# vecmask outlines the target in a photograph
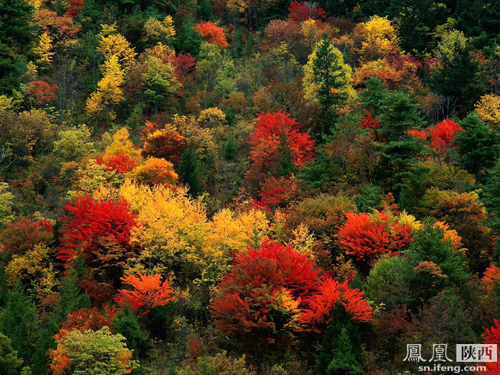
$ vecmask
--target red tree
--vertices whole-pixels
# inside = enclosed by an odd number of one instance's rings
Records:
[[[105,164],[108,170],[114,170],[120,173],[125,173],[131,171],[137,164],[136,160],[131,159],[128,155],[122,152],[118,154],[105,154],[103,158],[99,157],[96,162],[96,163],[100,165]]]
[[[97,308],[82,308],[69,314],[66,320],[61,327],[59,331],[54,337],[56,342],[61,342],[64,337],[70,332],[74,330],[81,330],[79,331],[91,330],[96,331],[100,329],[104,326],[108,326],[112,331],[113,327],[113,324],[110,318],[103,316]]]
[[[122,277],[122,282],[134,288],[132,290],[122,289],[115,300],[120,306],[129,305],[131,309],[135,311],[142,307],[149,309],[169,304],[170,302],[174,300],[173,294],[173,290],[166,279],[162,283],[160,274],[150,275],[144,275],[140,272],[138,272],[138,277],[132,274]]]
[[[326,14],[322,8],[317,8],[314,3],[303,2],[293,1],[290,4],[288,9],[289,13],[289,18],[299,22],[304,21],[308,19],[326,19]]]
[[[204,22],[200,22],[196,27],[197,31],[202,35],[206,42],[211,43],[217,44],[221,48],[225,48],[229,46],[226,37],[222,28],[209,21]]]
[[[491,328],[486,330],[486,338],[483,344],[496,344],[500,347],[500,322],[495,318],[494,324]],[[487,371],[476,372],[477,375],[481,374],[492,375],[496,375],[500,374],[500,362],[499,361],[495,362],[478,363],[478,365],[487,367]],[[497,357],[499,356],[498,349],[497,350]]]
[[[356,289],[349,288],[347,279],[342,284],[332,278],[328,278],[320,284],[317,292],[308,300],[308,306],[303,312],[301,316],[301,322],[309,325],[328,324],[331,319],[331,312],[339,301],[351,316],[353,321],[358,322],[368,322],[372,320],[372,309],[363,297],[364,293]]]
[[[127,259],[136,255],[134,248],[130,245],[130,231],[136,224],[135,213],[130,212],[129,205],[125,200],[113,201],[95,201],[86,194],[78,196],[64,207],[70,213],[61,219],[64,226],[61,232],[63,236],[57,258],[69,264],[76,255],[82,255],[91,270],[96,271],[107,280],[111,279],[117,283],[121,274],[121,270]]]
[[[44,81],[33,81],[29,83],[28,91],[34,99],[37,106],[41,106],[51,102],[57,98],[55,91],[60,88],[55,84],[51,85]]]
[[[456,137],[456,133],[460,131],[464,131],[465,130],[455,122],[448,119],[445,119],[430,130],[431,142],[431,147],[435,150],[441,152],[447,153],[445,149],[452,148],[458,147],[457,146],[451,145],[451,141]]]
[[[272,343],[276,340],[284,339],[295,329],[294,322],[298,323],[297,318],[300,306],[318,285],[318,272],[313,261],[306,255],[300,253],[290,247],[268,241],[259,249],[250,248],[247,254],[238,254],[231,272],[223,279],[216,297],[211,304],[216,327],[225,334],[243,339],[247,338],[253,341]]]
[[[394,220],[391,220],[391,216],[382,211],[371,216],[365,213],[346,213],[347,220],[339,229],[338,238],[338,242],[340,246],[347,254],[354,255],[356,259],[362,261],[373,262],[375,258],[383,254],[394,254],[409,244],[412,240],[412,233],[410,225],[406,224],[401,224]]]
[[[84,5],[84,0],[69,0],[69,5],[66,11],[65,16],[66,17],[70,17],[72,18],[78,15],[81,11]]]
[[[251,146],[250,157],[252,165],[246,177],[253,183],[257,185],[269,176],[279,177],[287,174],[295,169],[301,169],[301,167],[312,160],[314,155],[314,142],[308,134],[300,132],[300,124],[285,113],[280,111],[273,113],[260,113],[255,126],[255,130],[249,137],[249,143]]]
[[[298,181],[292,176],[290,179],[283,176],[278,179],[271,177],[266,180],[258,194],[259,194],[261,201],[257,203],[257,207],[261,203],[268,212],[280,207],[284,207],[297,198],[301,191]]]
[[[35,221],[28,217],[20,217],[18,220],[12,223],[5,223],[6,228],[0,233],[0,244],[3,244],[1,251],[13,255],[23,255],[35,245],[50,244],[53,239],[53,231],[52,224],[47,220],[43,219],[39,221]]]

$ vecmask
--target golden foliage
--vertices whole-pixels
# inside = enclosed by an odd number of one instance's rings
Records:
[[[493,94],[486,94],[480,98],[480,102],[476,104],[476,111],[481,119],[483,121],[487,123],[495,130],[500,130],[500,96]]]

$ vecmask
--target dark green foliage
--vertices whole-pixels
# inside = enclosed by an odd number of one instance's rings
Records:
[[[206,21],[213,21],[213,11],[210,0],[199,0],[198,18],[201,20]]]
[[[322,348],[318,360],[318,367],[323,373],[335,375],[340,374],[348,374],[356,375],[363,374],[363,372],[341,372],[350,370],[354,371],[359,370],[359,362],[362,356],[362,349],[363,345],[361,333],[359,326],[350,321],[349,315],[339,302],[332,312],[332,319],[327,329],[324,331],[322,339]],[[349,341],[350,347],[345,345]]]
[[[13,90],[19,86],[18,79],[25,70],[26,62],[25,55],[29,52],[31,45],[36,39],[33,33],[34,29],[32,16],[34,11],[33,7],[23,0],[1,0],[0,6],[0,94],[10,94]]]
[[[490,215],[488,219],[489,226],[494,229],[497,234],[500,230],[500,164],[497,159],[497,162],[493,168],[489,172],[487,177],[486,182],[483,186],[483,201]]]
[[[17,352],[13,349],[11,345],[11,341],[8,337],[1,333],[0,334],[0,375],[17,375],[19,374],[18,370],[22,363],[22,360],[18,359]]]
[[[360,187],[361,193],[353,199],[357,207],[359,212],[369,212],[373,210],[379,210],[382,208],[381,203],[383,196],[381,193],[380,187],[371,184],[367,184]]]
[[[180,33],[176,37],[175,44],[175,48],[176,52],[185,54],[189,53],[194,56],[197,57],[200,52],[201,44],[203,43],[203,39],[201,35],[198,31],[193,28],[194,22],[189,18],[187,18],[182,21]]]
[[[162,306],[157,307],[150,310],[149,313],[144,316],[143,320],[145,325],[147,329],[150,333],[152,337],[162,339],[166,339],[170,337],[170,328],[174,319],[175,305],[174,303],[170,303],[170,304]]]
[[[381,185],[386,187],[398,197],[402,187],[401,185],[406,174],[413,168],[417,161],[417,157],[423,152],[423,143],[421,139],[411,136],[408,132],[411,128],[420,126],[423,122],[420,112],[419,106],[414,102],[408,94],[398,91],[394,91],[382,97],[381,113],[379,117],[383,125],[380,130],[381,138],[379,149],[380,160],[378,174],[378,179]],[[369,103],[373,102],[375,106],[376,99],[369,98]]]
[[[500,137],[497,133],[493,131],[481,120],[476,112],[472,112],[458,124],[466,131],[458,132],[457,137],[454,142],[458,147],[458,153],[460,156],[460,164],[469,172],[476,176],[479,181],[483,181],[488,169],[491,169],[495,164],[497,159],[500,155]]]
[[[115,332],[123,335],[127,340],[127,347],[132,350],[135,359],[143,358],[152,346],[152,344],[146,331],[141,328],[140,323],[136,315],[127,306],[121,309],[113,320]]]
[[[224,147],[223,154],[224,159],[227,160],[233,160],[235,156],[236,151],[236,147],[234,143],[234,141],[232,137],[230,137],[227,141]]]
[[[199,164],[195,154],[189,150],[185,150],[182,155],[182,162],[179,167],[178,172],[180,176],[181,181],[189,186],[189,193],[194,197],[200,195],[203,191],[200,180]]]
[[[346,328],[342,328],[341,333],[338,339],[338,347],[337,351],[334,355],[332,360],[328,366],[326,373],[328,375],[363,375],[364,373],[361,368],[354,355],[350,338],[348,332]]]
[[[451,104],[442,108],[443,118],[449,117],[454,113],[460,116],[463,116],[473,109],[480,96],[486,92],[486,81],[481,71],[481,67],[479,62],[475,60],[471,53],[470,43],[466,43],[464,48],[457,42],[448,47],[452,49],[452,53],[446,53],[442,54],[441,61],[442,67],[431,78],[431,86],[434,92],[445,97]]]
[[[10,338],[12,347],[24,361],[26,365],[32,364],[37,350],[37,345],[40,335],[38,324],[38,315],[34,304],[29,296],[26,296],[19,281],[15,286],[13,290],[8,292],[6,299],[6,303],[4,308],[0,310],[0,333],[2,333]]]

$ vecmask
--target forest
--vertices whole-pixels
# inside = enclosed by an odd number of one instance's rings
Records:
[[[0,375],[424,375],[453,373],[499,375],[499,362],[457,363],[456,344],[500,344],[500,0],[319,0],[315,2],[277,0],[0,0]],[[447,350],[441,364],[455,366],[453,371],[423,371],[421,364],[432,365],[436,346]],[[409,350],[418,345],[418,360]]]

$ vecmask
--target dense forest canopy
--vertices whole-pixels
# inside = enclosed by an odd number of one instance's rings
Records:
[[[421,369],[422,362],[408,361],[410,343],[420,345],[420,356],[431,363],[435,344],[447,345],[450,364],[470,374],[500,374],[500,364],[455,363],[455,344],[500,344],[500,1],[496,0],[339,0],[311,2],[275,0],[0,0],[0,375],[130,374],[179,375],[347,375],[431,374]]]

